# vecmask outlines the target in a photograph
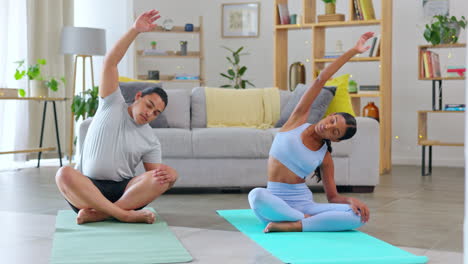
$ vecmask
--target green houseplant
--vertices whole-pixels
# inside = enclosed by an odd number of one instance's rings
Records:
[[[251,86],[255,87],[256,86],[247,80],[243,80],[242,77],[245,73],[248,67],[239,65],[240,61],[240,56],[247,55],[249,53],[240,53],[244,47],[241,47],[235,51],[227,47],[223,46],[223,48],[231,52],[231,57],[225,57],[232,66],[227,70],[227,74],[221,72],[220,75],[230,80],[230,84],[222,85],[221,88],[233,88],[238,89],[240,88],[245,89],[247,84],[251,85]]]
[[[335,14],[336,10],[336,0],[322,0],[325,4],[325,14]]]
[[[58,78],[52,77],[46,79],[42,76],[41,69],[41,65],[46,65],[46,59],[38,59],[36,64],[29,65],[26,69],[25,60],[14,62],[18,64],[14,76],[16,80],[20,80],[26,76],[29,80],[32,87],[32,96],[47,96],[47,88],[53,91],[57,91],[60,84],[59,80],[65,85],[65,77]],[[22,98],[26,95],[24,89],[19,89],[19,93]]]
[[[98,86],[95,86],[91,89],[89,89],[79,95],[74,95],[73,102],[71,106],[72,111],[75,116],[75,121],[78,121],[81,116],[84,121],[88,117],[92,117],[96,113],[98,106],[99,101],[98,100],[98,94],[99,90]]]
[[[457,43],[459,33],[461,28],[466,29],[467,21],[463,15],[459,20],[454,16],[444,16],[438,15],[433,17],[433,21],[432,24],[426,24],[424,32],[424,38],[433,45],[455,43]]]
[[[152,48],[152,49],[156,49],[157,42],[155,41],[151,41],[150,44]]]

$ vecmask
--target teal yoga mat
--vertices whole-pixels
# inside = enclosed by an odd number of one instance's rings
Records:
[[[173,263],[188,262],[192,260],[191,256],[170,230],[165,222],[157,215],[157,221],[153,224],[135,223],[124,223],[112,220],[81,225],[76,225],[76,213],[70,210],[60,210],[56,219],[56,230],[54,236],[51,260],[52,264],[70,264],[74,263],[79,264],[98,263],[102,264],[133,263],[145,264],[154,263]],[[153,211],[155,209],[147,208]]]
[[[247,210],[217,210],[218,214],[223,217],[243,233],[260,245],[274,256],[286,263],[301,264],[305,263],[336,264],[413,264],[426,263],[429,259],[424,256],[417,256],[396,247],[359,231],[331,232],[287,232],[263,233],[264,226],[255,216],[251,209]]]

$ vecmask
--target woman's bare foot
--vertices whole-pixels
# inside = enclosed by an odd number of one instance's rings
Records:
[[[77,216],[77,224],[82,224],[92,222],[104,221],[105,220],[109,217],[103,213],[99,212],[94,209],[80,209]]]
[[[153,224],[155,220],[155,215],[152,211],[148,210],[137,210],[139,211],[130,210],[125,222],[144,223]]]
[[[301,221],[297,221],[295,222],[272,222],[268,223],[268,224],[264,230],[264,233],[275,232],[301,232],[302,230],[302,223]]]

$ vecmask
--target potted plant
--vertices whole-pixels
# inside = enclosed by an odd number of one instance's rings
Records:
[[[240,56],[244,55],[248,55],[248,53],[239,53],[244,49],[241,47],[236,51],[224,46],[222,47],[231,52],[232,57],[226,57],[228,61],[232,66],[228,69],[227,74],[221,73],[220,75],[230,80],[230,84],[223,85],[220,87],[227,88],[233,88],[238,89],[240,88],[245,89],[247,84],[251,85],[251,86],[255,87],[256,86],[247,80],[243,80],[242,77],[245,73],[248,67],[239,65],[240,61]]]
[[[48,89],[53,91],[57,91],[60,84],[58,80],[54,77],[47,79],[44,78],[41,73],[41,65],[46,65],[46,59],[38,59],[37,64],[30,65],[26,68],[23,60],[14,62],[18,64],[14,76],[16,80],[20,80],[27,75],[30,84],[31,92],[31,97],[48,97]],[[24,89],[19,89],[19,94],[22,98],[26,95]],[[59,80],[65,85],[65,80],[63,76]]]
[[[335,14],[336,10],[336,0],[322,0],[325,4],[325,13],[326,15]]]
[[[466,29],[467,21],[463,15],[459,20],[454,16],[444,16],[438,15],[433,17],[433,21],[432,24],[426,24],[424,32],[424,38],[433,45],[455,43],[457,43],[459,34],[461,28]]]
[[[152,49],[156,49],[157,42],[156,41],[152,41],[150,42]]]
[[[97,110],[99,101],[98,98],[99,89],[98,86],[95,86],[91,89],[89,89],[79,95],[75,95],[71,107],[72,112],[73,112],[75,117],[75,121],[78,121],[81,116],[84,121],[86,118],[94,116]]]

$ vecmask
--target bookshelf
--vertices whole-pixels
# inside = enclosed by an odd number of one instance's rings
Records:
[[[185,26],[175,26],[169,31],[163,29],[162,26],[158,26],[153,30],[143,34],[189,34],[198,35],[199,51],[188,51],[186,55],[181,55],[179,51],[166,51],[166,54],[157,55],[155,54],[145,54],[143,49],[135,49],[134,76],[141,80],[148,80],[148,74],[140,74],[141,65],[140,61],[144,59],[147,60],[159,60],[182,59],[187,60],[194,59],[199,61],[199,79],[176,79],[176,73],[170,73],[160,74],[160,82],[179,83],[191,83],[203,86],[205,82],[204,60],[203,37],[203,20],[201,16],[199,18],[199,26],[193,27],[193,31],[185,31]],[[149,68],[144,70],[150,70]]]
[[[432,174],[432,146],[464,146],[464,143],[445,142],[428,139],[427,124],[427,118],[429,113],[444,114],[456,114],[465,113],[465,111],[443,111],[442,102],[443,95],[442,91],[442,81],[451,80],[465,80],[465,77],[425,77],[424,72],[423,59],[423,55],[425,51],[433,49],[456,48],[465,48],[467,43],[457,43],[453,44],[429,45],[422,45],[418,46],[418,80],[430,80],[432,83],[432,110],[428,111],[426,110],[418,111],[418,144],[422,147],[421,170],[421,176],[427,176]],[[428,165],[426,171],[426,146],[428,149]],[[437,105],[437,96],[438,98],[438,108]]]
[[[392,128],[391,126],[392,96],[391,92],[392,86],[392,4],[393,0],[373,0],[381,2],[381,17],[370,20],[358,20],[355,13],[354,0],[347,0],[348,10],[344,21],[325,22],[317,23],[317,2],[321,0],[302,0],[302,8],[301,15],[302,21],[298,21],[299,24],[289,25],[281,25],[278,13],[278,4],[288,4],[288,0],[275,0],[274,11],[274,85],[280,89],[286,90],[288,82],[288,31],[293,30],[308,29],[312,29],[311,42],[313,43],[312,52],[313,57],[311,61],[312,75],[315,78],[320,70],[324,69],[327,63],[334,61],[334,59],[324,58],[325,52],[325,41],[327,34],[327,29],[341,27],[350,28],[366,26],[379,26],[381,35],[380,50],[380,55],[375,57],[356,57],[351,59],[349,63],[357,63],[378,62],[380,75],[380,92],[350,94],[353,108],[358,116],[361,111],[361,98],[376,98],[380,100],[380,130],[380,174],[389,173],[391,169],[391,146],[392,138],[391,134]],[[346,1],[337,1],[337,5],[346,4]],[[311,31],[303,31],[308,35]]]

